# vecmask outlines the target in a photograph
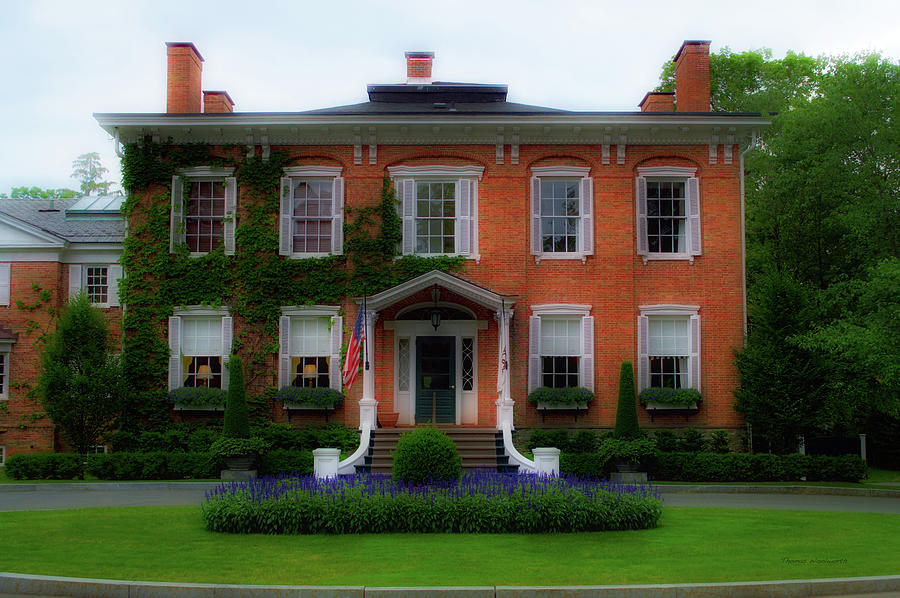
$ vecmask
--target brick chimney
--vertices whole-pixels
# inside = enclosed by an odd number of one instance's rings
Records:
[[[203,113],[232,113],[234,109],[234,102],[226,91],[203,91]]]
[[[431,84],[432,80],[432,65],[434,56],[434,52],[406,52],[405,55],[407,63],[407,84]]]
[[[190,42],[167,42],[167,113],[201,113],[201,76],[203,59],[196,47]]]
[[[674,59],[675,66],[676,87],[675,98],[678,112],[710,112],[709,47],[710,40],[685,40]]]
[[[674,112],[674,102],[675,92],[648,92],[640,102],[639,106],[642,112]]]

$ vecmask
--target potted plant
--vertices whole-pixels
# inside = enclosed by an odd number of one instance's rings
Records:
[[[703,400],[700,392],[692,388],[673,388],[651,387],[642,391],[639,396],[639,401],[649,410],[654,409],[697,409],[699,404]]]
[[[279,389],[275,394],[275,400],[284,403],[286,408],[303,409],[333,410],[344,401],[344,395],[339,391],[326,387],[303,387],[287,386]]]
[[[599,451],[607,460],[612,460],[619,472],[636,472],[642,460],[653,453],[655,446],[654,440],[647,438],[625,439],[615,438],[607,438],[601,444]]]
[[[259,437],[237,438],[222,436],[211,444],[210,451],[213,455],[224,460],[229,470],[240,471],[248,471],[259,454],[265,452],[269,447],[265,440]]]
[[[578,409],[582,410],[587,409],[589,403],[593,402],[594,394],[589,389],[582,387],[562,387],[556,388],[541,386],[528,395],[528,400],[539,409]]]

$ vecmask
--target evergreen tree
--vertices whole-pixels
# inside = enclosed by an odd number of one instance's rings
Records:
[[[92,305],[87,295],[79,294],[69,301],[58,322],[57,326],[41,356],[41,369],[38,379],[38,390],[47,413],[55,424],[60,427],[67,441],[77,453],[86,454],[91,446],[97,444],[114,425],[126,392],[120,359],[117,355],[113,355],[104,314]]]
[[[620,372],[618,402],[614,435],[618,439],[634,439],[640,437],[640,432],[637,413],[633,366],[629,360],[622,363]]]
[[[228,363],[229,380],[224,419],[223,436],[230,438],[250,438],[249,413],[246,396],[242,363],[240,357],[232,354]]]

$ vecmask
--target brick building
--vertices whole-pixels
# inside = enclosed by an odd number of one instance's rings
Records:
[[[0,199],[0,460],[11,454],[54,450],[58,445],[52,422],[45,416],[39,398],[32,396],[39,366],[39,336],[52,330],[55,316],[70,294],[83,290],[107,315],[113,335],[118,338],[121,321],[121,309],[118,298],[118,280],[122,277],[120,260],[125,223],[120,211],[122,196],[89,197],[45,200],[33,199]]]
[[[396,413],[400,426],[426,422],[506,430],[543,424],[607,428],[614,425],[620,362],[635,362],[639,391],[649,387],[696,388],[704,401],[694,408],[639,407],[643,427],[739,428],[743,423],[732,407],[737,378],[732,352],[742,345],[745,310],[742,172],[743,155],[767,121],[756,114],[709,113],[708,41],[686,41],[676,55],[676,92],[646,94],[636,112],[574,112],[507,102],[507,86],[432,81],[432,52],[408,52],[406,83],[368,86],[368,103],[295,113],[239,113],[226,91],[201,91],[202,57],[192,43],[167,43],[168,79],[166,114],[96,114],[99,124],[123,145],[150,141],[172,149],[206,143],[216,160],[178,169],[170,185],[134,190],[149,213],[161,196],[168,197],[169,251],[198,258],[220,250],[227,260],[244,251],[240,227],[252,217],[247,182],[226,160],[236,152],[265,159],[278,150],[291,158],[280,174],[279,207],[270,214],[281,260],[300,260],[345,254],[344,226],[357,210],[376,203],[385,176],[394,184],[401,221],[401,255],[463,257],[463,268],[450,272],[434,270],[368,296],[364,315],[369,364],[331,418],[369,433],[384,413]],[[158,333],[168,341],[168,388],[228,385],[225,361],[237,334],[243,347],[258,341],[278,346],[257,386],[341,386],[341,351],[361,307],[361,297],[344,297],[326,304],[281,304],[277,340],[242,322],[224,295],[206,305],[173,305]],[[586,387],[596,396],[585,410],[542,409],[525,400],[530,391],[540,387]],[[272,404],[272,419],[292,422],[290,405]],[[298,421],[317,421],[318,414],[302,414]]]

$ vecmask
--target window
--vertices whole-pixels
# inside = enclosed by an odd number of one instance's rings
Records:
[[[176,315],[169,318],[169,341],[170,349],[169,372],[169,390],[181,387],[201,387],[226,389],[228,385],[227,361],[231,350],[233,331],[233,320],[226,311],[193,306],[183,310],[176,310]]]
[[[593,390],[594,382],[593,360],[594,318],[589,315],[590,306],[578,305],[540,305],[531,307],[533,314],[530,319],[530,340],[529,393],[542,385],[553,388],[568,387],[583,387]]]
[[[5,465],[5,456],[6,450],[5,446],[0,445],[0,467],[1,467]]]
[[[394,181],[401,204],[401,214],[403,225],[401,250],[403,254],[431,255],[460,255],[477,257],[477,196],[478,182],[483,172],[483,167],[469,166],[395,166],[388,169]]]
[[[93,304],[102,307],[114,307],[120,305],[118,294],[118,280],[122,278],[122,267],[118,264],[71,264],[69,268],[69,297],[73,296],[83,291],[90,299]]]
[[[170,235],[170,252],[174,252],[177,244],[185,243],[192,255],[202,255],[223,247],[226,255],[233,255],[235,250],[235,241],[234,236],[237,193],[236,179],[231,176],[233,169],[206,167],[199,167],[180,171],[172,180]]]
[[[690,259],[701,254],[699,183],[695,176],[696,168],[670,167],[648,167],[638,169],[637,188],[637,215],[638,253],[646,259]]]
[[[340,177],[342,169],[338,167],[311,167],[301,166],[285,168],[285,176],[281,181],[280,218],[280,254],[288,256],[337,255],[343,252],[344,179]]]
[[[341,391],[342,383],[340,361],[340,354],[342,339],[342,317],[337,315],[338,307],[317,306],[308,308],[283,308],[279,324],[279,387],[293,386],[331,388]]]
[[[692,388],[700,390],[700,334],[698,308],[694,306],[661,305],[663,306],[641,306],[641,315],[638,320],[638,337],[639,349],[638,374],[639,390],[651,387],[682,388]]]
[[[6,306],[10,305],[11,272],[11,263],[0,263],[0,306]]]
[[[8,392],[8,387],[9,383],[8,379],[9,371],[9,353],[5,352],[0,352],[0,400],[8,400],[9,397]]]
[[[532,167],[533,176],[531,180],[532,254],[539,259],[562,259],[579,258],[584,260],[585,256],[593,254],[593,179],[588,177],[590,168],[584,167],[562,167]]]

